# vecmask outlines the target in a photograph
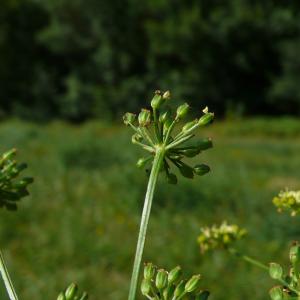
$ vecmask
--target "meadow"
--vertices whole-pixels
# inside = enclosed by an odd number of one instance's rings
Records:
[[[26,174],[35,177],[35,182],[30,188],[31,195],[21,201],[17,213],[1,212],[0,227],[0,241],[16,288],[21,299],[56,299],[57,294],[71,282],[75,281],[90,294],[90,299],[126,299],[128,290],[140,216],[147,179],[145,172],[135,167],[135,162],[142,154],[130,141],[130,130],[119,124],[114,125],[93,121],[80,125],[72,125],[61,122],[40,125],[16,120],[11,120],[0,123],[1,152],[14,147],[19,148],[18,159],[29,163]],[[262,118],[216,122],[198,135],[213,137],[214,148],[199,156],[196,160],[209,164],[213,170],[208,175],[190,180],[180,179],[176,186],[166,184],[164,176],[160,178],[154,203],[144,257],[156,264],[170,269],[179,263],[189,275],[200,272],[203,276],[203,285],[213,293],[210,299],[266,299],[273,282],[267,274],[230,256],[222,250],[201,256],[196,240],[202,226],[222,223],[222,219],[245,228],[249,231],[248,237],[238,243],[237,248],[267,263],[273,261],[287,264],[290,241],[300,238],[300,220],[284,214],[278,214],[272,204],[272,198],[283,188],[299,189],[300,181],[299,169],[300,163],[300,121],[288,118],[267,119]],[[0,299],[8,299],[2,286]]]

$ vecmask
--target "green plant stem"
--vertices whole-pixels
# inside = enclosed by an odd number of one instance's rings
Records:
[[[235,249],[233,248],[229,248],[228,251],[232,254],[239,258],[240,258],[249,263],[267,271],[269,270],[269,267],[257,260],[250,257],[239,252]]]
[[[18,300],[18,298],[13,286],[12,282],[9,275],[1,250],[0,251],[0,272],[4,282],[7,292],[9,296],[10,300]]]
[[[155,155],[150,175],[147,188],[142,215],[137,245],[132,274],[129,293],[128,300],[133,300],[135,299],[137,287],[140,268],[144,247],[146,235],[151,209],[154,192],[156,184],[163,161],[165,155],[165,151],[164,147],[158,147]]]

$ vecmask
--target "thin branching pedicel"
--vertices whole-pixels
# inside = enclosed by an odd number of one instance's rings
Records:
[[[135,298],[140,267],[151,208],[153,196],[158,176],[161,171],[165,172],[168,183],[177,184],[177,176],[171,170],[171,165],[175,166],[185,178],[192,178],[196,175],[202,176],[211,170],[206,164],[198,164],[192,167],[185,162],[184,159],[196,156],[201,152],[212,147],[212,141],[209,139],[204,139],[192,142],[191,141],[195,134],[196,130],[208,124],[213,120],[214,114],[209,112],[206,107],[203,111],[203,115],[198,119],[188,122],[178,130],[178,125],[187,115],[190,108],[187,103],[180,105],[173,113],[168,104],[170,97],[170,91],[164,92],[156,91],[151,103],[151,110],[146,109],[142,109],[138,116],[132,113],[126,113],[123,118],[125,124],[133,129],[134,133],[132,137],[132,142],[141,147],[148,152],[148,156],[139,159],[137,163],[137,167],[143,167],[148,164],[152,165],[145,199],[140,228],[129,294],[129,300],[134,300]]]
[[[141,290],[142,294],[150,300],[178,300],[182,299],[191,300],[204,300],[208,299],[209,293],[208,291],[201,289],[200,285],[201,281],[201,274],[191,276],[191,278],[187,279],[182,278],[182,269],[178,266],[173,269],[169,272],[163,269],[159,269],[151,263],[146,263],[144,269],[144,277],[141,286]]]

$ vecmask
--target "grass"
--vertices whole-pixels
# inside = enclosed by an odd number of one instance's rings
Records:
[[[128,291],[140,215],[147,180],[144,172],[135,168],[135,163],[140,154],[139,149],[130,143],[130,131],[118,125],[111,126],[96,122],[91,122],[81,126],[73,126],[58,122],[42,126],[13,120],[0,124],[1,152],[15,146],[19,149],[19,159],[29,163],[27,174],[35,177],[35,182],[30,188],[31,196],[23,200],[17,213],[1,211],[0,228],[0,242],[20,299],[55,299],[59,292],[72,281],[78,282],[82,289],[89,291],[90,299],[126,299]],[[273,283],[268,275],[231,257],[223,251],[201,256],[196,240],[200,227],[220,222],[225,219],[249,230],[249,236],[237,246],[249,254],[266,262],[276,261],[282,263],[288,263],[288,245],[300,235],[300,220],[286,215],[278,215],[271,202],[272,197],[282,188],[299,188],[300,182],[299,170],[300,160],[300,121],[285,118],[268,120],[256,119],[216,123],[202,134],[213,137],[215,147],[199,157],[198,161],[207,162],[212,168],[211,174],[190,181],[180,178],[178,186],[166,185],[161,177],[155,198],[146,247],[145,258],[169,269],[179,264],[191,274],[200,272],[203,276],[203,283],[212,293],[211,299],[266,299]],[[7,299],[2,288],[0,292],[0,299]]]

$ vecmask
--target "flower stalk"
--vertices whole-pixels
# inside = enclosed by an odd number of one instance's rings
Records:
[[[198,120],[192,121],[198,126],[188,126],[188,131],[186,123],[181,130],[181,134],[173,134],[179,122],[185,118],[189,110],[189,105],[186,103],[179,106],[173,114],[169,107],[163,108],[170,99],[170,92],[161,93],[160,91],[156,91],[151,102],[151,110],[146,109],[142,109],[138,115],[131,113],[126,113],[123,118],[125,125],[129,126],[133,129],[135,133],[132,138],[133,143],[140,146],[145,150],[150,153],[150,157],[142,158],[138,160],[137,165],[140,169],[152,163],[151,170],[145,197],[138,238],[129,292],[128,300],[133,300],[135,299],[146,236],[154,193],[158,177],[160,172],[165,172],[168,183],[177,184],[177,176],[170,172],[171,165],[174,165],[184,177],[192,179],[195,175],[202,176],[210,171],[209,167],[204,168],[203,164],[192,167],[183,162],[182,159],[196,156],[202,151],[210,148],[212,144],[204,150],[202,145],[207,139],[201,141],[190,145],[184,144],[194,136],[192,132],[198,128],[212,122],[214,114],[205,109],[203,112],[207,122],[199,122],[203,120],[203,116]],[[150,287],[146,282],[143,286],[144,292]]]
[[[11,280],[6,266],[2,252],[0,251],[0,272],[2,277],[10,300],[18,300],[18,298]]]
[[[161,167],[163,162],[165,151],[163,147],[156,152],[153,163],[148,183],[142,215],[137,245],[132,275],[128,300],[134,300],[135,298],[138,280],[140,268],[144,247],[147,229],[150,215],[153,198],[155,188]]]

